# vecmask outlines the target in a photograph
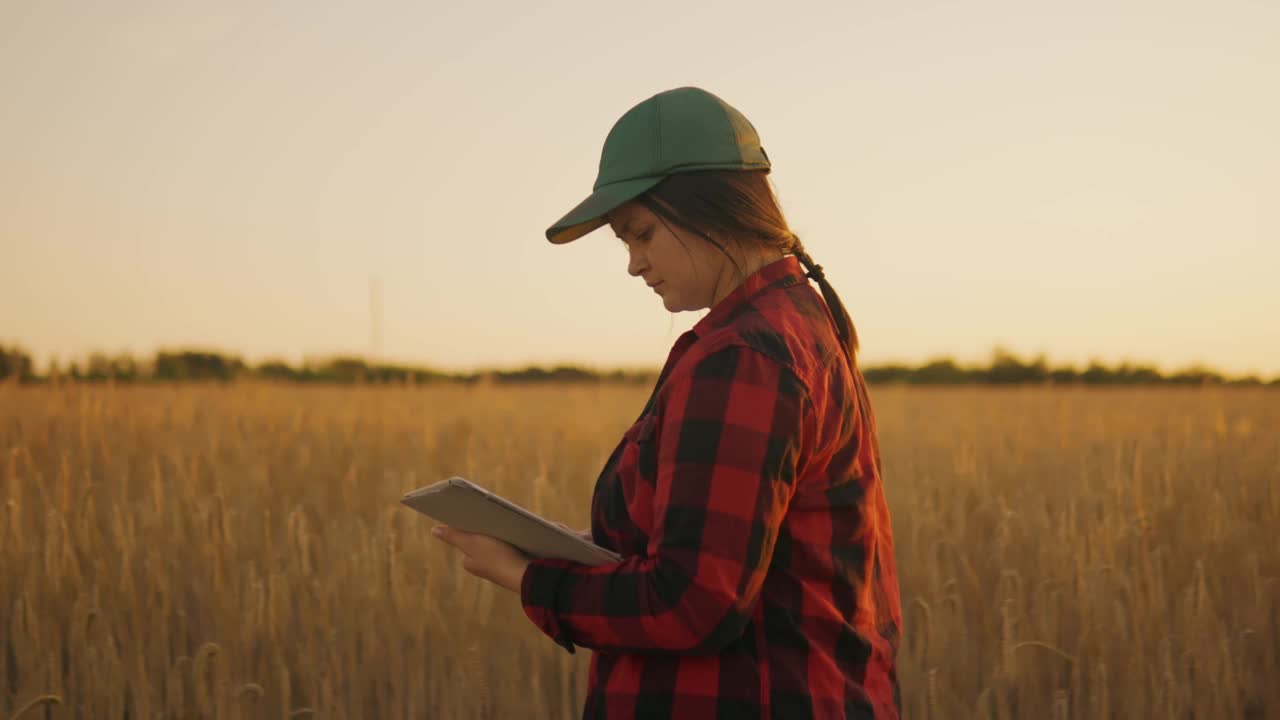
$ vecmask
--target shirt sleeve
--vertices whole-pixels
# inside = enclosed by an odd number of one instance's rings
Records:
[[[792,370],[753,349],[731,346],[707,355],[669,377],[657,404],[657,470],[653,512],[654,524],[645,555],[595,567],[560,560],[534,560],[522,578],[521,599],[526,615],[543,631],[572,653],[574,644],[605,651],[715,654],[741,635],[751,615],[765,577],[781,523],[793,493],[808,395]]]

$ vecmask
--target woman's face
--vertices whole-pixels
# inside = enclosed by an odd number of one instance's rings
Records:
[[[629,258],[627,269],[630,275],[640,278],[660,296],[666,309],[671,312],[710,308],[737,284],[733,281],[734,268],[720,251],[705,240],[671,223],[665,223],[644,205],[631,201],[608,214],[608,224],[625,245]]]

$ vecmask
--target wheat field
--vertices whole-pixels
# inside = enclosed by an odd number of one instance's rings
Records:
[[[475,579],[428,534],[431,522],[398,504],[400,493],[452,474],[464,475],[572,527],[586,525],[591,484],[610,449],[644,402],[648,388],[616,385],[549,387],[311,387],[240,385],[0,387],[0,718],[574,718],[581,708],[589,652],[567,655],[527,623],[514,596]],[[1263,389],[874,388],[886,483],[895,528],[906,625],[899,663],[907,718],[1280,718],[1280,392]]]

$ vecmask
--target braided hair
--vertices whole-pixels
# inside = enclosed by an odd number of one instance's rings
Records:
[[[793,236],[793,244],[790,251],[808,271],[806,275],[818,283],[820,291],[832,314],[837,330],[842,341],[849,350],[851,358],[855,356],[859,348],[859,341],[856,329],[848,312],[835,289],[825,275],[822,266],[816,263],[808,254],[798,236]]]

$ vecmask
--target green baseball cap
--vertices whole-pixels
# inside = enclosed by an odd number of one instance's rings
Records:
[[[619,206],[638,197],[672,174],[701,170],[770,170],[771,166],[754,127],[742,113],[712,93],[696,87],[681,87],[656,94],[631,108],[616,122],[605,140],[593,193],[545,231],[547,239],[554,244],[568,243],[606,224],[605,215]]]

